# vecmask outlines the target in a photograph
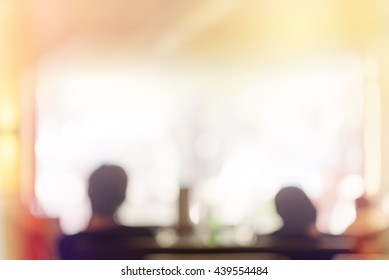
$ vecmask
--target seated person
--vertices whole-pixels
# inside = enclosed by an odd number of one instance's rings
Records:
[[[103,165],[92,173],[89,179],[88,190],[88,195],[90,199],[92,211],[92,215],[86,230],[74,235],[62,237],[59,243],[59,250],[60,256],[64,259],[139,259],[143,257],[141,250],[137,250],[135,253],[130,250],[141,245],[154,246],[154,237],[151,229],[136,227],[127,227],[118,224],[115,218],[116,211],[125,199],[128,180],[126,173],[121,167],[110,165]]]
[[[283,222],[283,226],[278,230],[272,234],[273,236],[288,237],[315,237],[319,234],[315,226],[317,215],[316,209],[306,194],[300,188],[294,187],[285,187],[279,191],[275,198],[275,202],[276,210]]]
[[[304,260],[311,259],[330,259],[339,254],[346,254],[355,252],[356,244],[355,239],[342,236],[338,236],[322,234],[316,229],[317,210],[304,191],[297,187],[285,187],[279,191],[275,198],[275,203],[276,209],[283,222],[283,226],[261,242],[266,241],[268,246],[277,253],[281,253],[286,255],[292,259],[300,259]]]

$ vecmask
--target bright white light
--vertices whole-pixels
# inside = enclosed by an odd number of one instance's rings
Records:
[[[198,156],[206,160],[210,160],[216,157],[220,149],[220,144],[217,138],[213,136],[210,134],[203,134],[198,137],[195,145],[195,149]]]
[[[255,230],[257,234],[262,234],[260,235],[269,234],[279,229],[282,225],[282,221],[280,217],[273,211],[274,212],[266,211],[265,209],[265,212],[261,213],[257,216],[254,218],[258,219],[255,222]]]
[[[36,195],[38,199],[42,204],[43,208],[46,205],[58,205],[56,206],[82,203],[86,196],[86,190],[84,182],[81,178],[72,173],[44,173],[39,175],[36,181]]]
[[[64,143],[65,144],[70,145],[71,147],[75,144],[78,143],[79,139],[85,135],[85,132],[83,131],[82,120],[78,119],[73,119],[65,122],[62,126],[60,131],[60,135],[61,139]]]
[[[364,191],[364,183],[363,178],[359,175],[349,175],[342,179],[342,180],[339,185],[338,190],[340,195],[342,199],[346,200],[350,200],[352,201],[356,199],[362,195]]]
[[[247,198],[247,197],[242,196],[238,196],[234,199],[229,198],[224,204],[223,207],[218,209],[220,221],[224,224],[231,225],[237,225],[242,221],[248,216],[252,209],[252,202],[248,203]]]
[[[249,146],[243,146],[237,151],[228,159],[224,163],[221,173],[220,178],[220,184],[226,189],[234,189],[239,186],[239,188],[247,188],[252,187],[260,182],[258,179],[263,176],[263,169],[264,164],[259,153],[257,147]]]
[[[61,228],[65,234],[74,234],[79,232],[83,230],[87,227],[89,219],[91,214],[91,210],[88,203],[85,201],[80,203],[74,204],[70,204],[63,208],[59,214],[60,220],[60,224]]]
[[[46,133],[46,134],[40,136],[36,141],[35,146],[35,150],[36,158],[41,161],[44,162],[49,162],[55,157],[56,153],[58,150],[58,140],[56,136],[55,135]]]
[[[314,199],[319,198],[324,188],[324,185],[323,180],[321,176],[317,174],[308,174],[307,176],[303,178],[302,183],[303,188],[306,193],[309,197]]]
[[[211,178],[213,179],[203,180],[201,181],[196,184],[195,189],[199,190],[199,196],[202,202],[206,204],[207,205],[218,205],[223,202],[220,193],[221,192],[218,178]]]
[[[255,240],[255,235],[252,229],[248,226],[243,225],[241,226],[236,227],[234,237],[236,243],[242,246],[247,246],[252,244]]]
[[[330,221],[329,228],[331,234],[341,234],[355,221],[356,217],[356,211],[354,202],[344,201],[339,201],[334,208]]]
[[[130,174],[130,184],[127,199],[119,214],[119,219],[127,224],[148,223],[163,224],[174,223],[180,176],[182,181],[199,189],[199,201],[215,209],[216,218],[223,223],[238,224],[253,216],[258,204],[269,202],[284,183],[294,182],[302,187],[310,197],[318,198],[325,186],[332,185],[324,181],[336,177],[338,170],[346,170],[342,142],[360,145],[355,136],[360,132],[360,117],[363,113],[362,94],[357,90],[364,81],[354,69],[359,68],[336,57],[328,62],[317,61],[259,74],[255,69],[250,75],[236,76],[232,82],[225,84],[216,79],[225,80],[224,75],[203,78],[194,71],[186,81],[181,75],[154,64],[132,63],[127,59],[123,64],[100,68],[89,65],[79,68],[78,63],[64,63],[61,59],[44,70],[38,82],[38,139],[36,144],[37,164],[37,196],[49,215],[61,215],[70,204],[56,204],[65,201],[76,203],[86,195],[76,190],[76,174],[87,176],[92,166],[105,162],[122,165]],[[342,197],[354,198],[361,189],[356,186],[356,180],[347,179],[341,188]],[[201,223],[200,213],[194,208],[190,210],[192,221]],[[263,224],[266,229],[274,227],[274,222],[264,219]],[[74,230],[64,220],[63,225],[69,232]],[[354,166],[359,166],[360,157],[356,157]],[[328,176],[320,176],[330,169]],[[357,168],[349,172],[359,173]]]
[[[167,203],[173,203],[177,200],[178,196],[179,184],[179,174],[180,166],[179,155],[177,151],[174,146],[170,143],[165,143],[161,142],[154,145],[159,146],[154,155],[154,168],[150,169],[147,175],[149,178],[150,190],[151,194],[155,195],[160,202]]]
[[[83,223],[81,211],[79,217],[71,215],[71,209],[77,201],[81,201],[85,194],[79,192],[76,185],[82,185],[73,178],[80,174],[86,178],[95,167],[105,163],[121,165],[128,171],[130,179],[127,201],[118,214],[119,220],[127,224],[147,224],[172,225],[175,220],[175,205],[178,196],[180,165],[180,159],[175,142],[171,135],[182,110],[182,98],[177,95],[181,92],[180,87],[188,87],[187,82],[177,75],[172,75],[165,67],[161,72],[157,66],[131,64],[127,63],[101,66],[75,63],[71,61],[64,61],[65,54],[55,55],[47,61],[43,61],[39,72],[37,93],[38,117],[38,139],[35,147],[37,158],[37,172],[36,189],[38,200],[48,216],[61,217],[61,225],[66,232],[74,232]]]
[[[200,205],[198,202],[190,207],[189,216],[192,223],[197,224],[195,225],[199,224],[200,220]]]
[[[283,185],[279,179],[275,177],[269,176],[265,176],[267,177],[264,177],[262,182],[260,183],[251,191],[250,195],[255,198],[255,200],[259,203],[265,203],[269,201],[272,201],[277,193]]]
[[[173,245],[178,239],[178,237],[176,231],[172,229],[162,229],[157,233],[156,238],[157,243],[162,247],[169,247]]]
[[[162,203],[156,199],[152,200],[148,198],[143,204],[137,204],[125,202],[120,208],[118,212],[118,219],[121,224],[128,225],[148,226],[153,225],[165,226],[165,227],[173,225],[177,219],[177,212],[175,207],[171,207],[172,203]]]

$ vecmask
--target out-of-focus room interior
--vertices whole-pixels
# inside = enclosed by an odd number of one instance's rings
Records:
[[[211,258],[289,259],[300,258],[367,259],[389,258],[389,184],[389,103],[389,2],[382,0],[274,0],[3,0],[0,4],[0,259],[59,259],[57,240],[64,235],[75,235],[85,229],[92,214],[87,192],[88,176],[101,164],[115,164],[125,168],[129,178],[127,196],[117,213],[118,223],[128,226],[152,228],[157,243],[144,257],[150,259]],[[314,243],[285,240],[275,242],[268,238],[283,224],[274,202],[277,193],[285,186],[296,186],[306,194],[317,210],[315,226],[324,239]]]

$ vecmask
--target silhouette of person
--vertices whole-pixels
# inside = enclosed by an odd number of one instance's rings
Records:
[[[127,175],[123,168],[113,165],[103,165],[93,172],[89,178],[88,189],[88,195],[90,199],[92,214],[86,230],[77,234],[62,237],[59,242],[59,251],[61,258],[66,259],[137,259],[142,258],[142,253],[131,253],[131,246],[135,244],[137,248],[142,244],[154,245],[154,236],[151,230],[147,228],[122,226],[117,223],[115,215],[118,209],[125,200],[128,181]]]
[[[122,167],[110,165],[103,165],[92,173],[89,179],[88,197],[89,195],[92,211],[92,216],[87,227],[87,231],[99,230],[117,226],[115,218],[115,213],[125,199],[128,181],[127,174]]]
[[[315,237],[317,233],[315,226],[317,216],[317,212],[315,207],[304,191],[297,187],[290,186],[281,189],[277,194],[275,198],[275,202],[276,210],[283,222],[283,226],[271,235],[275,236],[292,237]]]

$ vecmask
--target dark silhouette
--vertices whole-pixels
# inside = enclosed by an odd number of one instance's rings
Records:
[[[92,211],[92,216],[86,230],[77,234],[69,236],[65,236],[60,240],[59,245],[60,256],[64,259],[141,259],[143,255],[141,248],[145,246],[154,246],[153,232],[148,228],[134,227],[127,227],[118,224],[115,217],[116,212],[125,199],[128,181],[127,173],[121,167],[112,165],[103,165],[92,173],[89,179],[88,190],[88,195],[90,199]]]
[[[315,226],[317,217],[317,210],[305,192],[298,187],[288,186],[280,190],[275,197],[275,202],[276,210],[284,223],[281,228],[268,236],[262,236],[258,239],[261,243],[266,245],[273,252],[281,253],[292,259],[306,260],[311,259],[330,259],[339,254],[345,254],[354,253],[357,248],[357,244],[355,238],[344,236],[337,236],[319,233]]]
[[[92,215],[87,230],[94,230],[112,227],[117,225],[115,219],[115,214],[120,205],[125,201],[128,179],[126,172],[121,167],[109,165],[103,165],[92,173],[89,179],[88,195],[90,199],[92,211]]]
[[[276,209],[283,222],[283,226],[277,231],[272,234],[275,236],[313,237],[317,234],[315,227],[317,212],[315,207],[304,191],[296,187],[285,187],[279,191],[275,198],[275,203]]]

